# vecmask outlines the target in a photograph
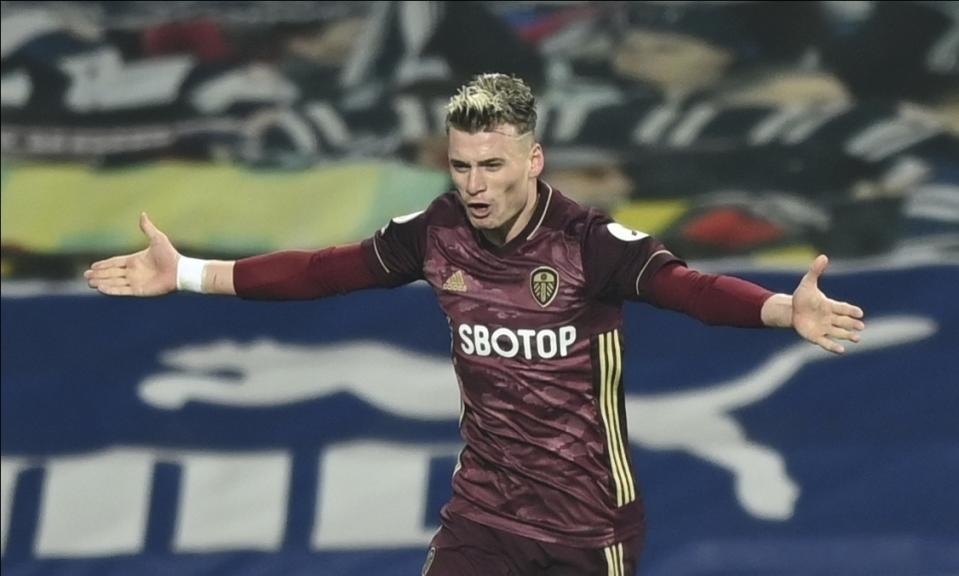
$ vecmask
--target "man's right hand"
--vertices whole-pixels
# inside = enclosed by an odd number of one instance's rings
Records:
[[[145,213],[141,213],[139,224],[142,231],[149,240],[149,246],[145,249],[132,254],[117,256],[93,263],[84,274],[90,287],[109,295],[138,296],[142,297],[163,295],[175,291],[177,287],[177,266],[180,256],[166,235],[156,228]]]

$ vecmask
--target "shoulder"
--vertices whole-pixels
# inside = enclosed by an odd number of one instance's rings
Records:
[[[455,226],[465,221],[465,215],[454,191],[448,191],[438,196],[423,210],[391,218],[390,224],[403,225],[407,223],[422,226]]]
[[[389,230],[424,230],[428,227],[438,226],[443,227],[449,227],[459,225],[465,221],[465,216],[454,191],[450,191],[442,194],[436,198],[424,209],[406,214],[398,215],[390,219],[380,230],[380,234],[384,234]]]
[[[455,226],[466,222],[465,212],[455,190],[451,190],[437,197],[425,211],[431,225],[440,226]]]
[[[613,222],[610,216],[601,210],[591,207],[584,206],[564,195],[558,190],[552,189],[551,207],[543,226],[562,232],[565,237],[583,242],[594,233],[596,229]]]
[[[553,229],[560,230],[568,241],[580,243],[585,252],[608,251],[618,252],[638,245],[645,246],[656,241],[651,235],[645,232],[629,228],[615,221],[611,216],[601,209],[583,206],[554,190],[555,207],[548,224]]]
[[[455,227],[465,216],[454,193],[447,192],[437,197],[423,210],[393,217],[380,228],[374,235],[363,242],[370,267],[382,276],[385,285],[399,285],[422,277],[422,266],[426,255],[429,231],[438,227]]]

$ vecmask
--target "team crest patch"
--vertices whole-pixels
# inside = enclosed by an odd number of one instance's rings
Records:
[[[545,266],[541,266],[532,271],[530,278],[530,287],[533,297],[540,306],[545,307],[549,305],[554,299],[558,292],[559,276],[556,270],[550,267]]]
[[[428,573],[434,560],[436,552],[436,547],[430,547],[428,554],[421,571],[421,576],[426,576]]]

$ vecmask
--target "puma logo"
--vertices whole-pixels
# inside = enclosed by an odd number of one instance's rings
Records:
[[[408,351],[377,341],[358,341],[329,345],[299,346],[263,340],[247,344],[226,341],[168,351],[162,358],[172,371],[148,377],[139,386],[139,396],[149,405],[165,410],[179,409],[189,402],[238,407],[266,407],[314,400],[342,392],[352,393],[380,410],[404,417],[425,420],[458,420],[460,405],[458,381],[447,358]],[[734,411],[760,402],[788,383],[806,364],[822,361],[843,361],[806,342],[799,342],[775,353],[747,373],[725,381],[707,382],[697,389],[655,394],[626,394],[630,441],[649,450],[681,450],[729,471],[735,479],[735,494],[742,507],[754,517],[780,521],[790,518],[801,489],[788,472],[783,456],[774,448],[749,438]],[[932,319],[919,316],[891,316],[872,320],[865,338],[859,344],[847,346],[847,355],[856,355],[921,341],[935,333],[938,327]]]

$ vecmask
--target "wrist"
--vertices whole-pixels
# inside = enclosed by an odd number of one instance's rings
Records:
[[[771,295],[763,304],[761,310],[761,319],[764,325],[768,327],[775,327],[785,328],[793,326],[792,317],[792,303],[793,297],[787,294],[779,293]]]
[[[177,262],[177,273],[176,284],[177,290],[182,291],[202,293],[204,272],[208,261],[200,259],[186,257],[181,255]]]

